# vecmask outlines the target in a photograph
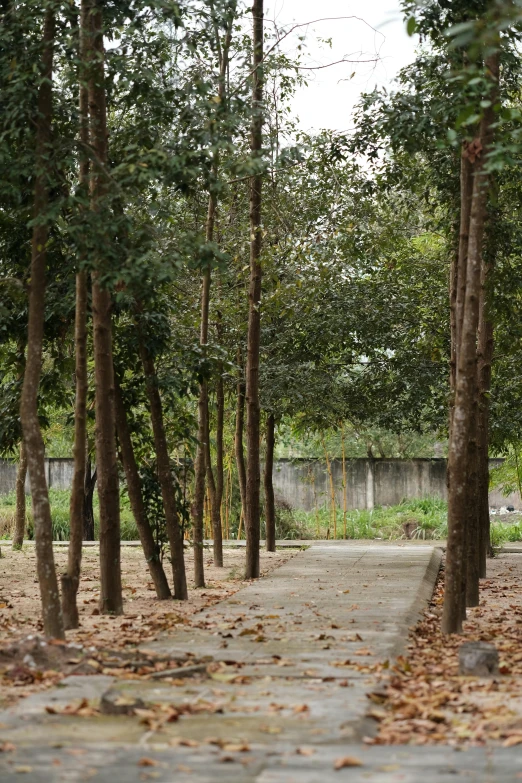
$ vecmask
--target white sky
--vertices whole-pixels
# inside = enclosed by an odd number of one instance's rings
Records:
[[[306,130],[326,128],[344,131],[352,126],[351,113],[361,93],[372,89],[376,86],[389,86],[398,70],[413,60],[416,40],[406,34],[398,0],[316,0],[267,0],[265,14],[267,30],[274,21],[285,28],[291,22],[303,23],[325,18],[354,16],[360,18],[324,20],[296,30],[295,35],[307,32],[306,66],[326,65],[342,59],[363,60],[379,57],[378,63],[343,63],[319,70],[303,72],[308,76],[309,85],[299,90],[294,102],[294,109],[300,120],[301,127]],[[294,52],[297,41],[293,34],[282,43],[281,49],[288,53]],[[318,42],[317,38],[332,39],[332,48]]]

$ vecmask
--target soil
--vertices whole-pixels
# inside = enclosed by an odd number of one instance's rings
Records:
[[[230,596],[243,586],[245,548],[224,548],[224,569],[214,568],[210,550],[205,559],[206,588],[195,590],[193,584],[193,558],[191,549],[186,552],[186,564],[189,583],[189,600],[185,602],[159,601],[156,597],[141,548],[122,546],[122,578],[124,597],[124,615],[119,617],[100,616],[98,606],[99,592],[98,547],[86,547],[83,554],[82,577],[78,599],[80,629],[67,632],[67,643],[45,642],[41,636],[42,627],[34,545],[26,545],[21,552],[13,552],[10,547],[2,547],[0,563],[0,707],[7,706],[30,693],[50,687],[69,674],[109,673],[113,675],[147,677],[154,672],[179,666],[179,661],[151,659],[136,654],[136,646],[156,639],[160,633],[191,622],[190,617],[199,611]],[[273,553],[261,552],[261,577],[265,575],[295,555],[297,550],[286,550]],[[67,555],[67,546],[55,546],[57,574],[65,570]],[[165,562],[167,576],[171,581],[170,564]],[[184,661],[186,665],[194,664],[194,660]]]
[[[444,586],[442,574],[434,594],[433,601],[410,637],[406,655],[399,658],[389,671],[378,665],[375,672],[382,683],[370,697],[373,704],[369,714],[380,724],[377,738],[367,740],[371,744],[446,744],[456,746],[478,746],[493,744],[508,747],[522,744],[522,554],[502,553],[488,562],[488,578],[481,581],[480,606],[468,610],[463,635],[444,636],[440,630]],[[493,643],[499,652],[500,675],[492,677],[458,676],[458,651],[463,642],[479,640]]]

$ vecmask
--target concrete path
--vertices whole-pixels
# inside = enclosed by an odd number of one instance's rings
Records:
[[[265,579],[249,585],[229,599],[194,617],[191,625],[146,647],[148,651],[188,664],[192,656],[208,661],[189,677],[169,683],[153,680],[117,680],[109,676],[69,677],[59,689],[25,699],[17,707],[0,714],[0,741],[13,743],[17,750],[0,754],[0,780],[50,781],[72,780],[123,781],[155,780],[168,782],[309,783],[344,780],[361,781],[445,781],[459,775],[478,781],[514,781],[521,770],[517,750],[457,752],[446,749],[367,747],[360,740],[374,731],[374,723],[365,716],[374,682],[365,669],[368,663],[391,659],[403,650],[408,631],[430,597],[440,564],[441,550],[406,544],[320,542],[295,557]],[[46,708],[61,709],[84,697],[97,706],[105,693],[103,704],[138,705],[150,715],[145,726],[139,717],[107,715],[82,717],[48,714]],[[353,755],[363,765],[334,770],[337,759]],[[173,705],[185,714],[171,723],[161,719]]]

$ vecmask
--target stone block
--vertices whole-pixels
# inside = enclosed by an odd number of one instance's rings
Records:
[[[499,675],[499,657],[498,652],[494,645],[486,642],[467,642],[462,644],[459,650],[459,675],[486,677]]]

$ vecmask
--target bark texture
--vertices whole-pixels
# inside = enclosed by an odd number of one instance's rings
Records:
[[[84,484],[84,513],[83,511],[84,525],[83,538],[87,541],[95,541],[95,525],[93,503],[94,493],[97,480],[97,470],[92,471],[91,461],[89,455],[89,445],[86,441],[87,460]]]
[[[260,313],[262,282],[261,252],[262,240],[262,175],[255,175],[250,182],[250,274],[246,382],[247,430],[246,497],[245,522],[246,546],[246,579],[258,578],[260,574],[259,544],[260,540],[260,415],[259,392],[259,363],[261,330]],[[262,103],[263,97],[263,0],[254,0],[252,9],[253,21],[253,73],[251,147],[252,156],[256,158],[261,154],[263,121]]]
[[[155,543],[143,500],[142,487],[128,423],[127,416],[118,380],[115,377],[115,403],[116,421],[121,460],[125,473],[128,493],[141,544],[158,599],[162,600],[170,598],[171,594],[167,579],[161,562],[159,549]]]
[[[96,451],[100,523],[100,611],[104,614],[121,614],[123,609],[121,574],[119,485],[114,406],[114,381],[111,314],[112,309],[110,291],[99,283],[99,267],[92,275],[92,299],[95,378]],[[91,206],[95,212],[107,193],[107,168],[108,156],[102,8],[101,0],[84,0],[90,22],[88,76],[88,90],[92,146],[96,156],[91,181]]]
[[[186,600],[188,596],[185,567],[182,530],[176,504],[174,480],[171,469],[167,440],[164,425],[162,404],[158,386],[157,377],[153,359],[142,341],[140,347],[140,355],[144,371],[150,409],[157,464],[158,478],[160,484],[165,515],[167,533],[171,554],[174,588],[174,598],[180,600]]]
[[[467,153],[469,157],[473,145],[475,159],[467,254],[465,294],[461,319],[457,318],[457,371],[455,401],[451,428],[448,461],[449,481],[448,514],[448,541],[445,582],[445,595],[441,630],[446,633],[460,633],[462,629],[462,599],[466,592],[463,588],[466,571],[469,578],[477,579],[478,569],[466,567],[466,548],[465,525],[469,512],[469,459],[470,441],[473,437],[474,417],[477,399],[477,342],[483,256],[483,240],[487,209],[489,176],[484,161],[491,144],[495,117],[493,107],[485,109],[480,125],[479,136],[468,148]],[[494,55],[487,63],[491,76],[493,92],[498,82],[498,55]],[[474,592],[473,586],[467,586],[468,596]],[[472,555],[476,555],[479,547],[473,546]],[[465,209],[465,200],[461,208]]]
[[[243,438],[244,434],[244,415],[246,388],[243,373],[241,350],[238,349],[237,361],[239,369],[239,375],[237,385],[237,395],[234,444],[236,464],[241,502],[241,508],[242,516],[245,517],[246,501],[246,469]]]
[[[27,472],[27,460],[25,447],[23,439],[20,444],[19,460],[16,478],[16,501],[15,526],[12,541],[12,547],[13,551],[22,549],[25,534],[26,518],[26,505],[25,484]]]
[[[275,418],[272,413],[267,417],[266,428],[266,450],[264,476],[265,504],[266,549],[268,552],[276,552],[276,530],[275,507],[275,500],[273,482],[273,472],[275,441]]]
[[[45,15],[43,32],[42,81],[38,95],[36,126],[36,171],[34,195],[34,216],[38,221],[34,227],[32,237],[27,354],[21,400],[21,420],[31,486],[32,504],[34,523],[37,572],[41,595],[44,633],[47,638],[65,638],[53,549],[52,522],[45,471],[45,450],[38,417],[38,394],[42,363],[42,353],[45,311],[45,294],[48,230],[46,218],[49,202],[49,162],[51,146],[52,116],[53,99],[52,90],[55,20],[53,10],[48,10]]]
[[[74,445],[73,449],[74,469],[70,502],[70,532],[67,569],[61,578],[62,596],[62,608],[65,630],[79,627],[79,618],[77,604],[77,596],[80,580],[83,536],[85,521],[84,485],[87,462],[87,395],[88,389],[87,356],[87,276],[85,271],[80,269],[76,276],[75,329],[75,376],[76,386],[74,428]],[[80,93],[79,97],[80,137],[82,144],[82,157],[80,161],[79,182],[80,188],[87,192],[90,167],[89,160],[85,152],[90,140],[88,93],[85,68],[90,36],[88,27],[90,22],[87,5],[84,1],[81,6],[80,29]]]

